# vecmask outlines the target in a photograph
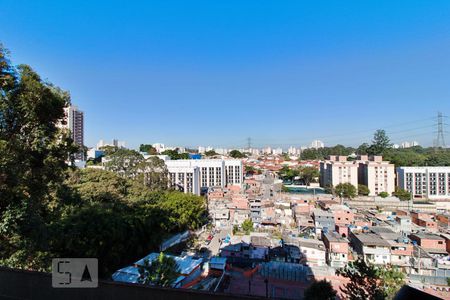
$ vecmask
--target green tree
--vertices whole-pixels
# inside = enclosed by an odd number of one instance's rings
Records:
[[[340,183],[342,184],[338,184],[335,188],[335,192],[336,194],[345,198],[349,198],[350,199],[355,197],[357,193],[357,190],[355,186],[349,183]]]
[[[287,153],[283,153],[282,156],[285,162],[286,161],[291,161],[290,155]]]
[[[118,149],[112,154],[106,157],[107,161],[105,164],[106,169],[114,172],[122,176],[132,178],[136,177],[139,171],[139,167],[145,162],[144,157],[138,152],[134,150],[125,149],[125,148]]]
[[[110,156],[116,152],[119,148],[115,146],[111,145],[107,145],[102,147],[101,146],[100,150],[103,151],[104,155],[102,156]]]
[[[172,149],[166,150],[162,152],[163,155],[167,155],[173,160],[185,159],[189,159],[189,154],[187,153],[179,153],[179,149],[177,148],[173,150]]]
[[[320,176],[320,173],[318,169],[314,167],[304,167],[300,169],[300,175],[306,185],[310,185],[308,184],[317,180],[316,179]]]
[[[397,293],[405,283],[405,274],[401,270],[396,267],[379,267],[378,270],[378,278],[380,279],[381,285],[384,291],[385,299],[393,299]]]
[[[70,169],[66,161],[79,149],[73,145],[68,132],[60,129],[57,125],[63,121],[64,109],[69,103],[69,95],[42,80],[27,66],[16,68],[11,65],[5,55],[5,51],[1,48],[0,55],[0,243],[0,265],[44,271],[50,271],[51,257],[99,257],[99,273],[102,278],[108,278],[112,272],[130,261],[147,254],[149,250],[156,250],[163,239],[175,233],[190,229],[196,229],[206,223],[207,213],[204,198],[173,191],[153,191],[135,176],[120,176],[117,174],[129,172],[127,168],[139,165],[131,159],[121,158],[117,159],[117,173],[94,169]],[[114,147],[108,156],[119,156],[128,153]]]
[[[368,264],[361,258],[359,258],[355,261],[350,263],[343,268],[337,270],[335,273],[351,280],[340,289],[345,295],[347,299],[352,300],[369,299],[367,300],[389,299],[393,299],[397,292],[403,285],[405,281],[405,274],[396,267],[385,267],[381,266],[375,267],[374,265]]]
[[[448,149],[440,149],[440,150],[429,153],[427,158],[425,160],[425,164],[428,166],[450,166],[450,150]]]
[[[217,153],[213,150],[208,150],[210,151],[206,151],[205,154],[204,152],[205,156],[209,157],[218,155],[218,153]]]
[[[318,150],[310,148],[311,149],[306,149],[301,152],[300,160],[309,160],[324,159],[323,155],[319,154]]]
[[[334,155],[347,156],[351,154],[355,151],[355,149],[350,147],[346,147],[342,145],[338,144],[338,145],[328,148],[323,148],[324,154],[328,156],[330,155]]]
[[[242,228],[245,233],[248,234],[253,231],[253,223],[251,219],[249,219],[245,220],[242,224]]]
[[[206,205],[205,198],[191,194],[187,194],[180,192],[172,192],[163,193],[164,201],[159,201],[158,205],[167,215],[167,222],[163,225],[168,227],[167,231],[174,232],[179,232],[188,229],[196,229],[203,225],[207,221]]]
[[[232,232],[234,236],[239,230],[239,229],[237,225],[234,225],[233,228]]]
[[[336,190],[335,189],[332,185],[328,184],[324,187],[324,189],[325,193],[334,195],[336,194]]]
[[[389,161],[397,166],[419,166],[424,165],[427,157],[425,154],[419,153],[409,147],[408,149],[389,149],[389,151],[385,151],[383,155],[384,155],[384,159]]]
[[[401,200],[403,201],[410,200],[411,198],[411,193],[403,189],[396,187],[395,191],[392,195],[397,197]]]
[[[367,196],[370,194],[370,190],[369,189],[366,185],[360,184],[358,186],[358,195]]]
[[[150,155],[156,155],[158,154],[156,148],[155,148],[150,144],[141,144],[139,148],[140,153],[141,152],[145,152]]]
[[[370,145],[368,143],[364,143],[362,144],[357,148],[356,153],[360,155],[367,155],[369,152]]]
[[[233,158],[244,158],[245,156],[245,154],[237,150],[232,150],[231,152],[230,150],[229,156]]]
[[[25,266],[37,257],[36,253],[45,247],[47,241],[45,223],[46,219],[49,215],[49,203],[55,203],[54,195],[62,184],[67,167],[66,160],[79,150],[74,144],[68,131],[59,128],[57,124],[64,123],[64,108],[70,104],[70,95],[42,79],[27,64],[16,67],[11,64],[6,50],[0,44],[0,227],[0,258],[7,259],[21,252],[20,259],[16,260],[11,266]]]
[[[389,194],[388,193],[383,191],[384,192],[380,192],[378,195],[383,198],[385,198],[389,196]]]
[[[166,190],[169,185],[168,175],[168,170],[166,165],[164,161],[155,156],[154,157],[150,157],[146,160],[137,165],[138,173],[138,180],[142,180],[144,184],[152,190]]]
[[[250,166],[246,165],[245,168],[245,172],[248,173],[253,174],[257,171],[256,170],[253,166]]]
[[[150,285],[155,285],[165,287],[171,287],[179,276],[179,268],[174,258],[167,256],[162,252],[161,252],[157,259],[149,264],[149,260],[144,260],[144,265],[138,267],[140,275],[139,282],[143,284]]]
[[[385,299],[383,289],[379,283],[379,278],[377,269],[372,265],[366,263],[363,259],[360,258],[353,262],[349,262],[344,268],[336,270],[336,274],[349,279],[350,281],[340,288],[345,297],[345,299],[352,300],[363,300],[361,299],[374,300]]]
[[[325,280],[315,281],[305,290],[304,296],[303,300],[334,300],[336,297],[337,293],[333,288],[330,282],[329,282],[324,279]]]
[[[282,179],[287,180],[292,180],[296,177],[300,176],[301,172],[300,169],[292,169],[285,165],[282,168],[278,173]]]
[[[69,195],[70,199],[76,197],[75,202],[79,199],[84,203],[99,203],[132,202],[140,200],[151,199],[155,196],[145,185],[144,186],[142,181],[136,181],[124,178],[113,172],[99,169],[85,168],[87,169],[76,169],[68,173],[68,177],[66,181],[67,189],[71,190],[77,194],[75,195]]]
[[[374,134],[372,144],[369,149],[368,154],[377,155],[381,155],[385,152],[384,151],[392,147],[392,145],[389,138],[386,133],[385,130],[379,129]]]

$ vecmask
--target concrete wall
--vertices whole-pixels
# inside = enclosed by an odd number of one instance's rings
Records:
[[[228,299],[258,299],[255,297],[237,296],[233,296],[220,293],[210,293],[190,290],[147,287],[136,285],[112,282],[113,281],[99,281],[99,288],[81,289],[72,289],[68,288],[58,289],[52,288],[51,279],[51,274],[44,273],[7,269],[0,266],[0,299],[31,299],[35,300],[60,299],[69,300],[98,299],[102,300],[127,299],[131,300],[144,299],[160,300],[173,299],[187,300]]]

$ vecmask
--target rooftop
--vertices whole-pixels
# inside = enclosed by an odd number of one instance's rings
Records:
[[[175,260],[179,268],[179,272],[182,274],[190,274],[196,267],[202,263],[203,259],[201,258],[197,259],[190,256],[174,256],[165,254],[167,255],[165,256],[171,257]],[[144,264],[144,260],[148,260],[149,262],[150,263],[154,261],[158,258],[159,254],[160,253],[152,253],[134,263],[136,264],[134,265],[143,266]]]
[[[326,232],[328,233],[323,233],[323,234],[329,242],[339,242],[348,243],[348,240],[339,235],[337,232]]]
[[[353,233],[357,240],[358,239],[363,245],[367,246],[371,246],[390,247],[389,243],[378,235],[374,233]]]
[[[415,233],[410,235],[412,236],[410,237],[414,237],[414,236],[420,239],[427,239],[436,240],[440,240],[444,241],[445,239],[442,237],[434,234],[428,233]]]
[[[298,241],[297,242],[299,246],[299,247],[303,247],[312,248],[319,250],[325,251],[325,248],[323,242],[318,240],[313,239],[309,239],[300,238],[296,240]]]
[[[328,211],[326,211],[319,209],[314,209],[313,213],[315,217],[329,217],[333,218],[334,217],[332,213]]]

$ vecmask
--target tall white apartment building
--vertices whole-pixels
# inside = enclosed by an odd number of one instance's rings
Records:
[[[157,153],[161,153],[165,151],[166,149],[165,145],[161,143],[155,143],[151,146],[154,147],[156,149]]]
[[[404,189],[411,193],[414,198],[425,198],[438,200],[441,199],[450,199],[450,167],[430,167],[423,166],[419,167],[397,167],[397,184],[399,188]]]
[[[347,156],[330,156],[328,160],[320,163],[320,182],[322,187],[330,186],[335,186],[342,183],[349,183],[357,187],[358,183],[358,164],[353,161],[347,161]]]
[[[412,147],[419,146],[419,143],[416,141],[411,141],[413,142],[404,141],[406,142],[402,142],[400,146],[402,148],[408,148]]]
[[[272,148],[269,146],[265,148],[264,147],[263,152],[265,154],[272,154]]]
[[[200,194],[201,188],[216,187],[224,187],[230,185],[241,185],[243,182],[243,165],[241,160],[231,159],[201,159],[197,160],[193,159],[187,160],[169,160],[165,161],[168,169],[171,182],[171,184],[180,187],[187,193]]]
[[[69,129],[71,137],[76,145],[83,147],[84,145],[84,114],[78,107],[73,105],[68,105],[70,106],[64,108],[65,117],[64,118],[64,124],[57,125],[63,128]],[[81,151],[75,154],[75,159],[80,160],[84,160],[84,154],[82,149]]]
[[[369,196],[376,196],[383,192],[387,192],[390,196],[395,190],[395,165],[387,161],[383,161],[382,156],[373,156],[362,155],[358,157],[359,166],[358,167],[358,183],[365,185],[369,188],[370,192]]]
[[[292,156],[298,155],[300,154],[300,150],[295,148],[296,147],[291,146],[290,148],[289,146],[288,153],[290,155],[294,155]]]
[[[261,151],[258,149],[251,149],[251,154],[257,156],[261,154]]]
[[[276,148],[272,150],[272,154],[277,155],[282,155],[283,151],[282,148]]]
[[[111,146],[121,148],[125,148],[126,144],[125,141],[120,141],[116,139],[113,139],[111,143],[107,143],[103,140],[100,140],[96,145],[96,149],[99,150],[103,147],[107,146]]]
[[[319,140],[314,140],[311,144],[310,148],[318,149],[320,148],[324,148],[324,146],[325,146],[323,142]]]

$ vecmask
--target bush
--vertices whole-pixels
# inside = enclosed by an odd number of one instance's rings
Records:
[[[389,196],[390,195],[386,192],[380,192],[379,195],[380,197],[385,198]]]
[[[358,186],[358,195],[367,196],[370,194],[370,190],[369,189],[366,185],[360,184]]]

